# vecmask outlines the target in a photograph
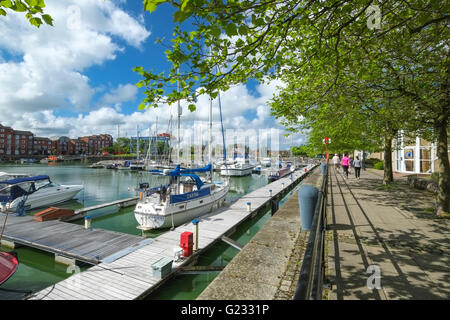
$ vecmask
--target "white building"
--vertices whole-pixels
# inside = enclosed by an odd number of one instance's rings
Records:
[[[420,137],[413,138],[405,136],[404,132],[400,130],[398,137],[393,142],[393,155],[392,159],[393,163],[393,171],[396,172],[403,173],[430,174],[438,170],[438,160],[436,152],[436,144],[428,141]],[[377,158],[384,160],[384,153],[377,153],[369,156],[369,158]]]

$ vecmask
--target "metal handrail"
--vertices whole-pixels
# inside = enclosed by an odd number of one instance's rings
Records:
[[[322,299],[323,284],[325,267],[325,254],[324,250],[326,219],[326,207],[328,176],[328,170],[329,166],[327,162],[326,170],[323,178],[321,188],[319,192],[315,208],[311,231],[309,237],[295,294],[294,295],[293,300],[318,300]]]

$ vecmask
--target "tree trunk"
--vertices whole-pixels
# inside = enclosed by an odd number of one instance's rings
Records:
[[[394,181],[393,176],[392,155],[392,143],[393,139],[392,136],[386,135],[385,134],[384,149],[384,173],[383,184],[386,185],[390,184]]]
[[[435,132],[437,136],[437,156],[439,161],[438,168],[439,175],[438,186],[437,204],[436,213],[439,215],[444,212],[446,213],[450,213],[450,169],[448,151],[448,134],[447,130],[448,124],[448,119],[445,115],[444,117],[439,117],[435,123]]]

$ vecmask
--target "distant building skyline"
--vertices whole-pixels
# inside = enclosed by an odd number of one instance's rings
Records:
[[[103,152],[103,148],[112,147],[114,142],[113,137],[109,134],[99,134],[74,138],[63,136],[54,136],[50,137],[35,136],[32,131],[16,130],[11,127],[0,124],[0,158],[7,158],[21,156],[26,157],[36,155],[49,155],[53,154],[64,155],[70,155],[83,154],[94,155]]]

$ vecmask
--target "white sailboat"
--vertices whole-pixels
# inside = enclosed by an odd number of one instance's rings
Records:
[[[146,230],[175,227],[220,207],[225,203],[225,198],[230,188],[227,180],[225,183],[213,181],[212,167],[211,163],[204,168],[186,169],[182,170],[179,165],[174,170],[170,171],[167,169],[160,173],[170,178],[169,184],[150,189],[148,188],[140,190],[140,197],[134,211],[136,220],[139,224],[138,229]],[[179,164],[180,137],[180,124],[181,108],[178,102],[178,131],[177,156]],[[212,134],[211,130],[212,122],[212,102],[210,108],[210,136],[209,159],[211,162],[212,154]],[[206,179],[202,179],[194,173],[206,172],[208,175]]]
[[[138,228],[144,230],[175,227],[220,207],[224,204],[226,195],[229,190],[229,185],[211,181],[203,180],[192,172],[207,172],[211,170],[211,164],[206,167],[199,169],[189,169],[181,170],[179,166],[174,170],[166,173],[165,175],[170,177],[170,183],[156,188],[142,190],[140,194],[140,199],[137,204],[134,212],[135,217],[139,224]]]

